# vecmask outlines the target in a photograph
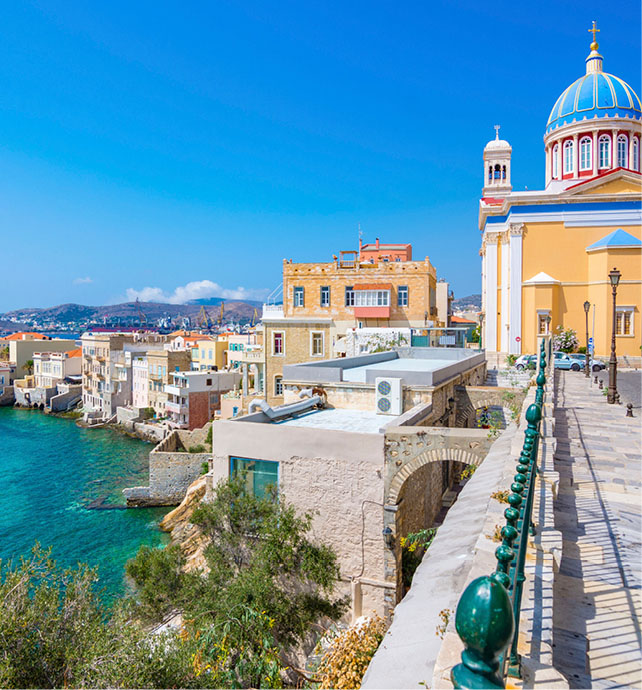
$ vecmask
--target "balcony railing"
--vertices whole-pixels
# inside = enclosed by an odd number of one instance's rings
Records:
[[[284,314],[283,308],[283,304],[263,304],[263,318],[282,318]]]
[[[493,574],[476,578],[465,589],[458,603],[455,620],[456,629],[465,646],[462,656],[462,662],[452,669],[451,678],[455,688],[504,688],[506,676],[520,677],[520,661],[518,653],[520,612],[529,535],[535,534],[532,519],[541,420],[544,397],[546,358],[545,342],[541,341],[540,362],[535,401],[526,412],[527,427],[523,446],[508,499],[509,506],[504,512],[507,524],[501,529],[502,543],[496,550],[497,567]]]

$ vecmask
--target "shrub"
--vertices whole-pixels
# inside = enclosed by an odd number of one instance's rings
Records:
[[[225,687],[278,687],[280,664],[292,649],[303,642],[321,619],[337,620],[345,610],[348,600],[332,595],[340,577],[336,555],[329,547],[309,540],[313,514],[298,515],[293,507],[272,491],[266,496],[255,496],[245,491],[245,476],[218,483],[211,501],[199,504],[192,516],[192,522],[201,528],[207,572],[183,572],[183,557],[170,546],[162,550],[142,548],[126,569],[138,588],[132,604],[137,614],[148,620],[157,621],[173,610],[181,610],[187,623],[186,636],[201,641],[198,666],[214,673]]]
[[[201,475],[207,474],[209,471],[209,464],[207,461],[203,461],[201,465]]]
[[[202,444],[196,444],[198,445],[189,446],[187,452],[193,454],[198,454],[207,452],[206,447]]]
[[[508,354],[506,358],[506,361],[508,365],[509,366],[513,367],[517,359],[517,355],[513,354]]]
[[[363,676],[386,631],[385,621],[380,616],[375,616],[353,626],[338,634],[322,658],[316,674],[321,688],[328,688],[347,689],[360,688]]]
[[[554,350],[570,353],[575,351],[579,344],[579,342],[575,331],[569,328],[564,330],[560,324],[555,331],[557,332],[553,336],[553,346]]]
[[[400,544],[402,548],[402,577],[405,588],[409,588],[412,582],[412,579],[417,568],[420,564],[425,552],[432,542],[437,532],[437,528],[430,528],[421,530],[415,533],[411,533],[400,539]]]

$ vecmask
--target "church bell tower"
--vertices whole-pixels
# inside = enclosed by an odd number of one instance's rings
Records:
[[[482,193],[482,197],[501,197],[511,192],[512,188],[511,181],[511,158],[512,148],[508,142],[499,138],[500,125],[495,125],[496,135],[495,139],[490,141],[486,146],[483,153],[484,167],[484,185]]]

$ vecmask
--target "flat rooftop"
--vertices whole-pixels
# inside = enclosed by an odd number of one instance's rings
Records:
[[[395,416],[377,414],[373,411],[365,411],[334,408],[334,409],[313,410],[298,416],[274,423],[275,425],[300,427],[318,429],[345,431],[360,433],[375,434],[382,433],[381,429],[396,418]]]
[[[325,384],[346,383],[358,386],[373,386],[379,377],[400,378],[405,386],[434,387],[466,371],[483,364],[486,353],[475,350],[460,348],[434,347],[404,347],[392,351],[290,365],[285,365],[283,369],[283,383]]]
[[[414,372],[433,372],[446,366],[452,364],[452,360],[442,359],[395,359],[391,360],[353,367],[343,370],[343,381],[367,383],[367,372],[379,370],[386,372],[383,375],[389,376],[394,372],[399,372],[398,377],[403,378],[403,373]]]

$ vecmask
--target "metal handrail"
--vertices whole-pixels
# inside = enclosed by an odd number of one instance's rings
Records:
[[[506,675],[520,677],[520,658],[518,653],[519,625],[523,587],[525,580],[524,569],[529,536],[535,534],[532,515],[544,392],[547,349],[543,340],[540,349],[540,366],[536,381],[537,387],[535,401],[526,412],[527,427],[525,437],[508,500],[509,506],[504,512],[507,524],[501,529],[502,543],[496,550],[497,567],[493,575],[476,578],[467,586],[458,603],[455,621],[456,629],[465,646],[461,656],[462,661],[452,669],[451,679],[455,688],[503,688]]]

